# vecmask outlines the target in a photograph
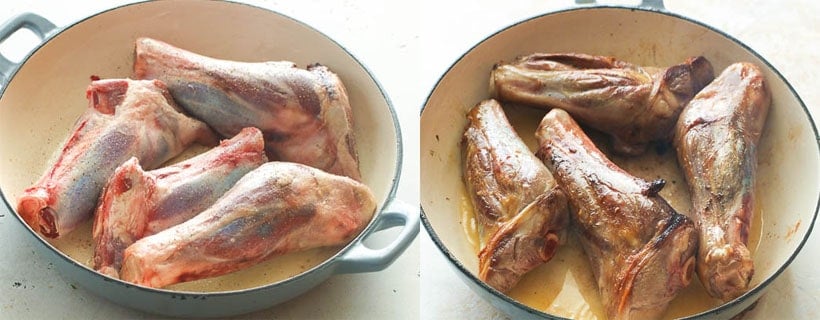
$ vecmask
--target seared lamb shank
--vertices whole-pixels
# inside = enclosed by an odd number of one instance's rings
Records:
[[[212,206],[188,221],[137,241],[125,250],[120,276],[122,280],[149,287],[162,287],[176,283],[221,275],[248,267],[278,255],[320,247],[343,245],[352,240],[369,222],[376,208],[375,197],[367,186],[347,177],[335,175],[304,165],[286,162],[268,162],[245,175]]]
[[[165,82],[174,98],[189,114],[205,122],[225,137],[232,137],[245,127],[257,127],[264,133],[267,155],[272,160],[295,162],[312,166],[334,174],[344,175],[360,181],[351,109],[346,90],[339,77],[325,66],[314,64],[305,69],[297,68],[294,63],[285,61],[249,63],[216,59],[196,54],[153,39],[141,38],[136,40],[136,54],[134,66],[134,77],[141,79],[159,79]]]
[[[190,159],[165,167],[147,172],[142,169],[136,158],[132,158],[116,169],[103,191],[95,216],[93,229],[94,249],[94,268],[102,273],[115,277],[119,276],[123,251],[135,241],[186,221],[209,207],[243,176],[267,161],[261,132],[256,128],[245,128],[234,138],[222,141],[219,146]]]
[[[107,180],[117,167],[132,157],[137,157],[143,167],[153,169],[180,153],[193,143],[211,144],[216,142],[216,137],[205,124],[180,113],[163,83],[157,80],[143,81],[125,79],[95,80],[89,86],[86,93],[89,103],[87,110],[77,121],[69,138],[65,141],[57,158],[39,181],[24,191],[18,202],[18,212],[33,229],[50,238],[56,238],[66,234],[91,217],[96,207],[99,196]]]
[[[650,141],[670,141],[674,125],[682,109],[693,96],[714,78],[711,64],[703,57],[690,58],[683,63],[667,68],[642,67],[608,57],[582,54],[536,54],[521,57],[511,63],[499,63],[493,69],[491,76],[491,89],[499,100],[523,103],[544,108],[560,108],[565,110],[580,122],[611,135],[615,151],[626,154],[638,154],[643,152]]]
[[[463,136],[464,176],[466,186],[474,207],[481,245],[479,272],[479,277],[497,290],[506,291],[513,287],[525,273],[550,260],[563,239],[565,226],[568,222],[566,200],[549,172],[520,139],[509,123],[500,105],[494,100],[486,100],[474,107],[467,115],[469,124]]]
[[[748,63],[737,63],[730,66],[692,100],[682,113],[676,128],[675,144],[679,161],[689,185],[693,204],[693,214],[700,232],[700,240],[697,270],[702,283],[712,297],[727,301],[737,297],[747,291],[754,270],[753,261],[749,250],[746,246],[755,205],[755,176],[757,157],[757,146],[772,99],[762,73],[755,65]]]
[[[561,109],[553,109],[543,119],[536,134],[540,146],[537,154],[552,171],[569,200],[574,229],[589,259],[607,315],[611,319],[656,319],[663,315],[670,301],[690,282],[694,269],[697,238],[694,223],[685,216],[677,213],[658,193],[664,185],[664,180],[647,181],[629,174],[612,163],[595,146],[569,114]]]

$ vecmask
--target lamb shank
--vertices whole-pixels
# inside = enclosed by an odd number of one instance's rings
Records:
[[[136,158],[132,158],[116,169],[103,191],[96,213],[93,227],[94,253],[94,268],[102,273],[115,277],[119,277],[123,251],[135,241],[186,221],[209,207],[243,176],[267,161],[261,132],[255,128],[245,128],[234,138],[222,141],[219,146],[187,160],[159,169],[148,171],[143,170]]]
[[[683,111],[676,128],[675,144],[679,161],[689,186],[692,197],[693,210],[700,236],[697,270],[702,283],[712,297],[727,301],[735,298],[747,291],[754,272],[753,260],[747,246],[752,217],[755,209],[755,176],[757,157],[757,148],[771,102],[771,95],[761,71],[752,63],[736,63],[725,69],[715,80],[696,96]]]
[[[174,98],[185,111],[208,124],[224,137],[232,137],[245,127],[257,127],[264,133],[267,155],[272,160],[302,163],[335,174],[344,175],[357,180],[361,180],[354,134],[352,113],[346,90],[340,78],[326,67],[318,64],[311,65],[306,69],[297,68],[293,62],[283,61],[250,63],[217,59],[196,54],[150,38],[139,38],[136,42],[136,54],[134,66],[134,77],[141,79],[159,79],[165,82]]]
[[[18,201],[18,213],[33,229],[50,238],[57,238],[71,231],[81,223],[91,218],[104,185],[116,168],[131,157],[137,157],[143,167],[153,169],[177,155],[195,142],[208,145],[216,143],[216,137],[206,125],[179,112],[164,83],[157,80],[140,81],[127,79],[94,80],[87,89],[88,107],[84,114],[78,119],[68,139],[64,142],[56,159],[42,177],[32,186],[26,189]]]
[[[714,78],[712,66],[704,57],[693,57],[680,64],[666,68],[642,67],[610,57],[581,54],[535,54],[521,57],[511,63],[500,63],[494,66],[491,76],[491,90],[498,99],[545,108],[562,108],[580,122],[610,135],[616,152],[633,155],[642,153],[650,142],[671,140],[673,128],[682,109],[694,95]]]
[[[375,197],[368,187],[350,178],[331,174],[305,165],[287,162],[268,162],[247,174],[209,208],[187,221],[137,241],[125,250],[120,275],[122,280],[149,287],[164,287],[171,284],[221,275],[242,269],[278,255],[320,247],[345,245],[361,232],[373,216],[376,206]]]
[[[464,180],[473,204],[478,225],[481,248],[479,255],[479,277],[491,286],[503,292],[512,288],[524,274],[551,259],[564,237],[564,230],[568,222],[566,198],[557,186],[549,171],[532,153],[516,133],[508,121],[500,105],[494,100],[486,100],[474,107],[467,115],[469,124],[463,136]]]
[[[566,194],[572,209],[570,215],[576,233],[588,257],[608,319],[657,319],[663,315],[670,301],[690,282],[694,269],[697,238],[694,223],[687,217],[676,212],[658,193],[664,186],[664,180],[649,181],[633,176],[613,164],[592,142],[568,113],[561,109],[552,109],[542,120],[536,134],[539,144],[538,155],[553,172],[558,183]]]

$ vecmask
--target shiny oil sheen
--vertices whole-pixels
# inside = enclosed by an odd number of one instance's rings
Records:
[[[290,278],[310,269],[332,257],[340,248],[320,248],[274,257],[251,267],[221,276],[183,283],[176,284],[163,288],[171,290],[186,292],[220,292],[247,289],[256,287]],[[88,221],[80,226],[76,230],[62,238],[50,241],[56,248],[76,261],[93,270],[93,241],[91,237],[92,222]]]
[[[582,246],[573,232],[569,232],[565,243],[560,247],[551,261],[529,272],[520,281],[508,294],[512,298],[530,307],[551,314],[574,319],[606,319],[605,311],[601,302],[592,272]],[[627,171],[646,180],[665,179],[667,183],[660,193],[680,214],[688,214],[691,209],[691,202],[687,184],[678,165],[674,151],[671,147],[666,150],[650,150],[643,155],[636,157],[623,157],[614,155],[607,149],[609,145],[604,135],[586,130],[598,147],[608,155],[612,161]],[[699,313],[719,306],[721,302],[710,297],[700,283],[697,276],[693,275],[692,282],[670,304],[664,317],[666,319],[674,319]],[[510,122],[518,134],[533,152],[538,149],[534,133],[546,111],[515,105],[505,105],[504,110]],[[474,212],[469,196],[462,187],[460,201],[460,222],[467,239],[478,255],[480,247]],[[748,246],[754,258],[763,230],[762,216],[758,211],[753,215]]]

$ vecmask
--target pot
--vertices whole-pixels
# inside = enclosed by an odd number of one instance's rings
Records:
[[[19,64],[0,58],[0,69],[4,84],[0,98],[0,134],[7,138],[0,144],[0,188],[4,202],[20,223],[14,231],[26,234],[61,275],[89,291],[121,305],[156,314],[189,317],[222,317],[245,313],[273,306],[303,293],[335,274],[373,272],[386,268],[406,249],[418,232],[419,216],[416,208],[395,199],[402,158],[402,139],[396,114],[387,95],[367,68],[338,43],[311,27],[279,13],[244,4],[214,1],[162,1],[131,4],[99,13],[62,29],[34,14],[21,15],[0,26],[0,40],[21,28],[28,28],[44,41]],[[15,212],[17,198],[25,188],[39,177],[48,165],[48,159],[68,134],[74,122],[86,107],[85,91],[91,75],[103,78],[122,78],[130,75],[135,39],[142,36],[153,37],[205,55],[242,61],[290,60],[302,67],[318,61],[336,72],[347,86],[353,113],[363,182],[372,189],[379,204],[373,219],[353,241],[341,248],[318,249],[269,260],[261,265],[215,279],[159,289],[137,286],[99,274],[90,268],[90,223],[59,240],[46,240],[26,225]],[[391,227],[402,227],[383,249],[370,249],[362,243],[377,232]]]
[[[752,305],[798,254],[810,235],[820,203],[820,152],[817,130],[805,105],[787,80],[764,58],[736,39],[707,25],[664,10],[662,1],[645,1],[638,7],[610,6],[580,6],[548,13],[517,22],[493,34],[476,44],[451,65],[431,91],[421,112],[420,141],[422,222],[434,243],[460,278],[481,297],[514,319],[575,318],[603,316],[600,304],[583,251],[572,245],[573,240],[559,250],[553,260],[531,272],[508,294],[501,293],[478,279],[477,248],[469,233],[474,233],[469,199],[463,185],[460,141],[467,122],[465,115],[477,102],[490,97],[488,85],[491,66],[500,61],[511,61],[518,56],[536,52],[574,52],[611,56],[640,65],[667,66],[679,63],[690,56],[703,55],[711,61],[717,74],[733,62],[748,61],[761,66],[772,91],[773,102],[758,153],[758,190],[759,212],[753,222],[751,243],[756,267],[750,290],[736,299],[723,304],[707,299],[697,280],[671,304],[666,318],[730,318]],[[661,193],[679,212],[688,213],[690,204],[686,184],[676,163],[674,152],[660,154],[650,152],[640,157],[612,159],[628,171],[650,180],[660,176],[671,182]],[[546,111],[509,107],[505,111],[521,137],[534,150],[534,129]]]

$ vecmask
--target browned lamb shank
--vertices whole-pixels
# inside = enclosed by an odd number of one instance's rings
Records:
[[[755,65],[748,63],[737,63],[728,67],[709,85],[694,98],[684,110],[677,125],[675,140],[679,162],[684,172],[692,196],[693,214],[700,232],[700,243],[697,270],[702,283],[712,297],[727,301],[737,297],[747,291],[754,269],[753,261],[747,245],[752,217],[755,205],[755,175],[757,158],[756,151],[771,102],[771,96],[762,73]]]
[[[505,292],[514,286],[525,273],[550,260],[563,240],[565,227],[568,223],[566,199],[547,169],[534,155],[518,136],[508,121],[500,105],[494,100],[486,100],[474,107],[467,115],[469,123],[463,137],[464,175],[465,183],[475,209],[476,219],[478,223],[481,248],[479,255],[479,277],[496,289]]]
[[[587,255],[607,314],[610,319],[656,319],[663,315],[669,303],[690,281],[694,271],[697,237],[694,223],[687,217],[676,212],[658,193],[664,185],[664,180],[649,181],[633,176],[613,164],[591,141],[568,113],[560,109],[553,109],[543,119],[536,134],[540,146],[537,154],[552,171],[559,184],[566,194],[572,209],[570,215],[574,229]]]

